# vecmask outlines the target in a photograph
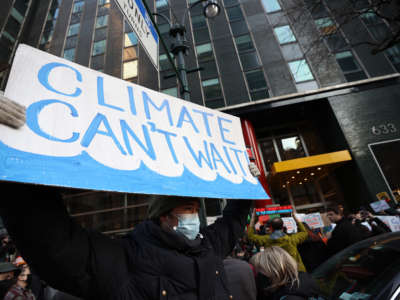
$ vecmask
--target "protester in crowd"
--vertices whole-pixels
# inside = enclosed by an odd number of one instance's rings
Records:
[[[238,300],[256,300],[257,290],[256,291],[255,275],[252,266],[247,262],[243,260],[232,258],[226,258],[223,262],[228,281],[229,288],[233,295],[233,299]]]
[[[6,294],[3,300],[34,300],[36,299],[34,295],[31,290],[31,285],[32,279],[30,269],[28,265],[24,265],[22,269],[21,273],[18,275],[16,283],[12,286],[11,287]]]
[[[305,272],[306,270],[301,257],[298,251],[297,246],[307,240],[308,234],[303,224],[299,222],[295,215],[293,217],[297,224],[297,228],[298,232],[293,234],[289,235],[284,232],[284,224],[282,218],[273,218],[270,222],[272,233],[265,235],[258,235],[254,233],[254,224],[255,212],[253,212],[253,216],[249,226],[248,233],[249,240],[254,242],[260,246],[264,247],[277,246],[281,247],[285,250],[297,261],[298,265],[298,269]]]
[[[347,247],[363,239],[364,238],[363,233],[360,229],[353,225],[342,213],[337,207],[329,207],[327,210],[327,216],[330,221],[336,225],[327,243],[329,256],[333,255]]]
[[[366,227],[367,225],[370,232],[370,236],[375,236],[377,235],[386,233],[391,232],[391,229],[381,220],[370,212],[364,209],[363,209],[358,213],[361,224],[365,224]]]
[[[0,204],[0,212],[9,233],[15,241],[24,258],[50,286],[81,298],[100,299],[157,299],[164,297],[179,299],[228,299],[231,294],[228,289],[223,264],[223,260],[232,250],[237,240],[243,233],[252,201],[244,200],[229,200],[222,217],[210,226],[203,228],[199,235],[199,201],[194,198],[173,197],[161,196],[150,202],[148,211],[149,219],[135,227],[134,231],[124,238],[114,240],[102,234],[87,231],[79,226],[71,219],[62,203],[58,191],[49,187],[25,185],[1,182],[2,191],[13,195],[12,201],[3,200]],[[260,175],[257,167],[251,166],[251,172],[255,175]]]
[[[14,257],[16,254],[16,249],[14,244],[7,232],[6,230],[2,230],[0,234],[0,242],[1,240],[0,249],[0,262],[12,262]]]
[[[254,266],[257,273],[256,283],[257,285],[257,300],[279,300],[283,299],[288,300],[294,300],[307,299],[310,297],[318,297],[319,293],[318,287],[309,274],[305,272],[299,272],[297,263],[291,255],[280,247],[273,246],[267,248],[262,252],[258,253],[251,258],[250,263]]]
[[[16,282],[16,278],[19,274],[21,270],[15,266],[15,265],[10,262],[0,262],[0,299],[3,299],[5,295],[12,285],[13,286]]]
[[[328,259],[328,251],[327,246],[320,235],[314,232],[306,223],[302,223],[308,232],[307,240],[297,246],[299,252],[303,262],[308,272],[312,273],[312,271],[326,260]]]

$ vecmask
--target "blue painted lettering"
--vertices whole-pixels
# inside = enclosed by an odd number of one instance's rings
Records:
[[[38,118],[41,111],[47,106],[51,104],[61,104],[67,106],[71,112],[71,117],[78,117],[78,113],[76,109],[69,103],[54,99],[49,99],[47,100],[42,100],[34,103],[29,106],[26,111],[26,118],[27,126],[34,132],[38,135],[52,141],[71,143],[75,141],[79,138],[79,133],[73,132],[70,138],[63,139],[55,137],[43,131],[40,127]]]
[[[106,117],[102,114],[98,113],[92,121],[87,130],[82,140],[81,141],[81,145],[88,148],[96,134],[99,134],[110,137],[123,155],[126,155],[126,153],[117,139],[111,128],[111,127]],[[99,128],[101,124],[103,124],[106,130],[106,131],[99,130]]]
[[[224,151],[230,165],[234,174],[236,175],[237,173],[236,169],[230,157],[228,150],[226,146],[223,146]]]
[[[215,170],[217,170],[218,169],[217,164],[217,162],[221,163],[228,173],[230,174],[231,172],[230,170],[224,161],[216,148],[216,146],[212,143],[210,143],[210,148]]]
[[[226,143],[234,145],[236,144],[232,141],[227,140],[225,136],[225,132],[228,133],[230,132],[230,130],[226,128],[224,128],[222,122],[226,122],[231,123],[233,122],[231,120],[220,117],[218,117],[218,123],[222,140]]]
[[[244,152],[238,149],[230,148],[230,150],[232,150],[234,152],[237,162],[239,165],[243,174],[243,176],[246,176],[246,173],[243,167],[239,157],[238,154],[238,153],[242,153]]]
[[[53,92],[61,95],[73,97],[77,97],[82,93],[81,89],[77,87],[73,93],[68,93],[62,92],[56,89],[50,85],[49,81],[49,77],[52,70],[58,67],[66,68],[68,69],[72,69],[76,74],[76,79],[80,82],[82,82],[82,76],[80,72],[76,69],[68,65],[61,63],[49,63],[41,67],[38,73],[38,79],[41,84],[47,89]]]
[[[133,155],[133,153],[128,136],[128,133],[133,138],[136,143],[152,160],[156,160],[156,155],[153,146],[149,133],[147,126],[144,124],[142,125],[142,129],[145,141],[146,147],[144,144],[137,136],[134,132],[129,126],[126,122],[125,120],[120,120],[121,129],[127,150],[130,155]]]
[[[127,88],[128,92],[130,107],[130,108],[132,115],[136,115],[136,108],[135,101],[133,93],[133,90],[131,86],[128,86]]]
[[[203,111],[197,109],[193,109],[193,112],[201,114],[203,118],[204,125],[206,129],[206,131],[209,137],[213,136],[211,134],[211,132],[209,122],[208,116],[209,117],[210,117],[214,115],[214,114]]]
[[[173,126],[173,122],[171,113],[169,103],[167,99],[166,100],[165,98],[160,107],[157,106],[148,95],[145,91],[142,91],[142,95],[144,106],[146,117],[149,120],[151,120],[151,117],[149,104],[150,104],[157,110],[161,112],[164,108],[166,109],[170,125]]]
[[[104,92],[104,81],[103,77],[99,76],[97,78],[97,92],[98,104],[102,106],[103,106],[120,111],[124,111],[125,110],[121,108],[116,106],[105,103]]]
[[[184,121],[191,124],[193,129],[196,133],[199,133],[199,131],[196,126],[193,120],[186,107],[184,106],[182,106],[178,120],[177,124],[177,128],[181,128]]]
[[[206,157],[204,155],[202,151],[200,149],[197,156],[190,143],[187,137],[185,136],[183,136],[184,141],[191,154],[198,166],[202,168],[203,167],[202,163],[203,159],[204,161],[212,171],[213,169],[211,162],[210,155],[208,150],[208,146],[206,141],[203,141],[204,149],[204,150]]]

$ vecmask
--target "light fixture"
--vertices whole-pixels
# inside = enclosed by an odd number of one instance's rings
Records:
[[[281,186],[284,188],[287,186],[283,185]]]
[[[314,176],[314,173],[309,174],[312,176]]]
[[[217,1],[215,0],[208,0],[205,5],[204,8],[203,13],[206,18],[210,18],[210,19],[215,17],[218,16],[221,10],[219,5]]]
[[[295,179],[295,176],[290,177],[293,179]]]
[[[317,170],[321,170],[323,168],[319,167],[318,166]]]
[[[298,174],[300,174],[300,171],[295,172]]]
[[[304,177],[304,181],[307,181],[309,179],[305,178]]]
[[[302,182],[298,183],[301,185],[302,185]]]

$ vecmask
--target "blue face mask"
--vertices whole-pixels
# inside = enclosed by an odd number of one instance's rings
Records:
[[[178,232],[182,233],[184,235],[190,240],[194,240],[197,236],[199,233],[200,226],[200,222],[199,217],[197,213],[192,213],[194,214],[178,214],[174,215],[176,216],[178,220],[178,224],[174,229]]]

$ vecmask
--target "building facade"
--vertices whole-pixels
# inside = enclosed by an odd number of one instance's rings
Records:
[[[398,77],[394,74],[400,71],[400,44],[373,55],[366,43],[353,43],[356,37],[375,41],[392,28],[385,21],[366,13],[342,27],[333,11],[343,0],[316,4],[309,0],[302,2],[301,10],[293,0],[220,0],[221,13],[215,19],[204,18],[202,4],[195,5],[195,0],[170,1],[156,0],[146,2],[152,11],[158,14],[155,19],[162,37],[168,47],[174,42],[170,35],[170,26],[177,22],[184,22],[189,50],[185,57],[191,101],[195,103],[236,115],[252,123],[257,141],[257,150],[261,158],[258,165],[264,169],[274,203],[293,204],[299,212],[322,211],[330,204],[343,203],[349,208],[355,208],[378,199],[378,195],[386,195],[394,202],[400,186],[394,154],[398,146],[400,119],[398,115]],[[180,95],[177,80],[167,56],[169,49],[160,48],[160,73],[156,70],[113,0],[7,0],[0,14],[0,40],[1,90],[6,85],[7,71],[18,43],[24,43],[99,71],[174,96]],[[144,218],[148,196],[80,191],[65,191],[65,200],[71,214],[86,226],[110,233],[124,232]],[[206,200],[208,215],[220,214],[219,200]],[[347,151],[350,159],[341,157],[342,151]],[[335,158],[331,161],[327,160],[328,155]]]

